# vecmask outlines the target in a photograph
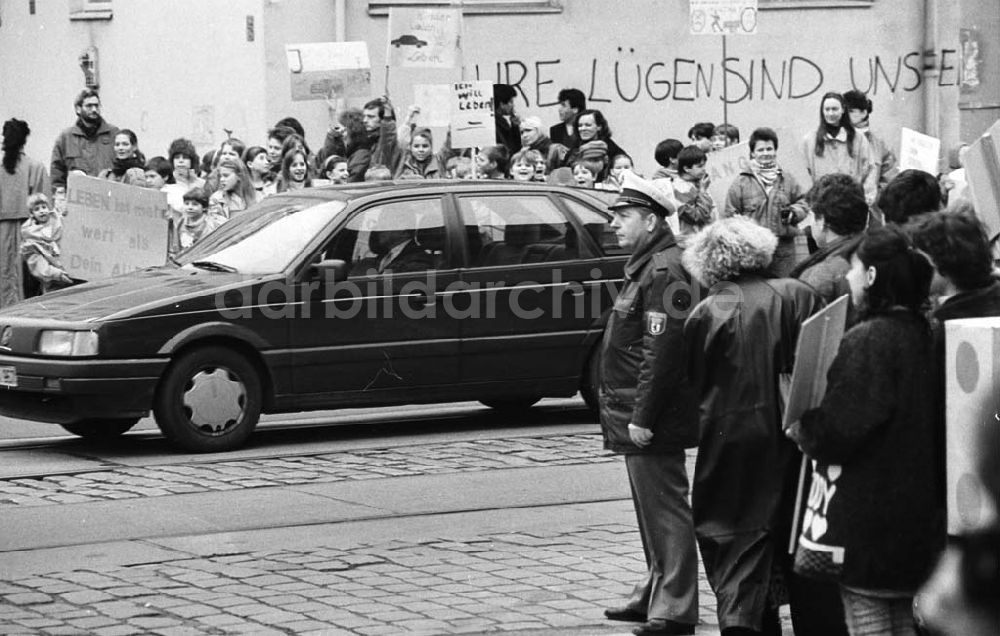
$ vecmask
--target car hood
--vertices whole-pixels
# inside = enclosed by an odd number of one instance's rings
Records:
[[[228,273],[185,268],[162,267],[143,270],[113,278],[85,283],[21,302],[0,312],[3,318],[28,318],[72,322],[95,322],[132,317],[136,315],[157,315],[158,310],[187,299],[241,286],[249,281],[260,280],[260,275]]]

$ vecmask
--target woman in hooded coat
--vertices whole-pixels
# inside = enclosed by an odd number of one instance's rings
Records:
[[[775,234],[746,217],[738,216],[714,222],[691,237],[682,264],[711,293],[693,309],[684,329],[687,369],[701,400],[701,436],[692,488],[692,506],[697,539],[710,585],[717,596],[717,613],[722,634],[781,634],[776,608],[785,601],[782,583],[787,566],[784,551],[787,542],[799,462],[798,450],[782,435],[779,374],[790,372],[800,325],[823,304],[811,287],[792,279],[769,279],[764,272],[770,265],[777,242]]]

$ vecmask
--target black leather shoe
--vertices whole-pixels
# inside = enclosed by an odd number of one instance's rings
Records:
[[[647,619],[647,614],[638,610],[633,609],[629,607],[605,609],[604,614],[610,620],[629,622],[645,622]]]
[[[694,635],[696,626],[663,619],[651,619],[633,630],[633,633],[639,636],[674,635]]]

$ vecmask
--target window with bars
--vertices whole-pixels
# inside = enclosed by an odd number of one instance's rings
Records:
[[[368,15],[379,16],[388,15],[389,9],[393,7],[412,8],[462,8],[465,15],[482,14],[548,13],[558,13],[562,11],[561,0],[453,0],[368,0]]]

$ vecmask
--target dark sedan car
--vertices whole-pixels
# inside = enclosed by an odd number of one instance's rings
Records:
[[[30,300],[0,312],[0,414],[55,423],[83,437],[108,437],[126,431],[151,410],[166,438],[189,451],[217,451],[235,448],[249,437],[261,414],[331,408],[473,400],[501,409],[526,408],[544,396],[569,396],[580,390],[594,409],[599,340],[627,258],[618,250],[603,202],[585,190],[508,182],[409,181],[315,189],[271,197],[230,221],[167,265],[82,285]]]

